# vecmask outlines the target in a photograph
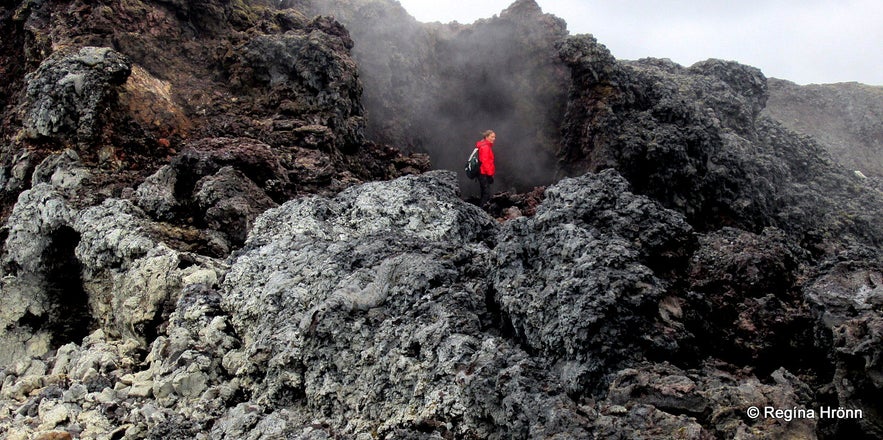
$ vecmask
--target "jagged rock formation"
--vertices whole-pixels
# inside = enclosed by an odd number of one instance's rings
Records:
[[[851,170],[857,170],[869,177],[883,178],[883,87],[848,83],[800,86],[790,81],[769,78],[768,82],[770,98],[764,112],[790,129],[813,137],[827,149],[838,163]]]
[[[396,157],[394,150],[365,141],[360,82],[349,51],[354,43],[341,24],[324,17],[308,18],[294,9],[276,10],[266,2],[132,2],[101,4],[78,1],[52,2],[25,1],[3,8],[4,52],[0,63],[7,74],[2,93],[4,139],[2,173],[4,219],[19,193],[30,186],[29,175],[46,156],[71,147],[86,165],[98,170],[85,181],[79,199],[90,205],[135,185],[186,149],[209,147],[222,156],[225,148],[239,150],[238,140],[229,145],[223,139],[249,138],[272,149],[280,170],[272,181],[274,188],[261,188],[278,203],[298,193],[335,192],[357,182],[424,170],[429,166],[422,157]]]
[[[497,195],[495,204],[507,217],[498,221],[462,199],[456,174],[440,170],[422,173],[424,161],[362,139],[358,79],[347,51],[354,44],[343,27],[327,17],[307,18],[302,2],[282,2],[280,10],[254,2],[124,2],[97,5],[76,0],[61,2],[21,2],[1,16],[7,34],[0,65],[12,78],[2,86],[4,225],[0,232],[0,436],[7,438],[248,439],[271,438],[672,438],[881,438],[883,323],[882,193],[868,182],[835,165],[820,146],[762,115],[768,92],[766,79],[752,67],[712,60],[686,68],[662,60],[618,61],[589,35],[560,40],[557,55],[571,68],[572,80],[560,151],[562,171],[573,176],[527,194]],[[749,408],[813,411],[814,416],[751,417]],[[532,2],[519,1],[507,13],[534,11]],[[849,417],[822,417],[824,408],[843,408]]]
[[[574,81],[564,126],[564,140],[560,154],[563,167],[573,174],[615,167],[626,177],[638,193],[645,194],[685,214],[693,226],[705,231],[731,225],[757,233],[770,225],[787,231],[809,249],[826,248],[851,236],[863,244],[881,246],[883,226],[879,214],[882,193],[872,190],[863,179],[835,165],[821,146],[810,140],[798,138],[773,120],[760,115],[768,97],[766,80],[757,68],[712,59],[686,68],[664,60],[615,61],[607,49],[589,36],[576,36],[561,42],[561,56],[573,70]]]
[[[832,402],[878,414],[879,408],[850,387],[855,383],[868,384],[872,394],[879,389],[868,353],[853,357],[862,372],[850,371],[846,360],[857,346],[842,334],[861,334],[862,345],[880,346],[873,329],[880,309],[865,303],[867,295],[879,295],[883,194],[875,184],[835,164],[828,153],[814,140],[796,135],[761,113],[768,97],[767,81],[756,68],[711,59],[686,68],[664,60],[617,61],[590,36],[574,36],[560,43],[560,53],[574,73],[561,153],[562,165],[572,173],[614,168],[630,181],[633,190],[683,214],[702,236],[689,266],[689,286],[670,305],[685,321],[675,351],[678,362],[714,358],[732,365],[748,365],[763,378],[779,368],[807,383],[819,402]],[[818,420],[816,435],[880,435],[880,422]],[[828,308],[849,297],[850,306]]]

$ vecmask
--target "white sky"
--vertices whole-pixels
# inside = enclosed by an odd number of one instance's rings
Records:
[[[685,66],[710,58],[732,60],[760,68],[766,76],[789,80],[801,84],[855,81],[872,85],[883,85],[883,0],[694,0],[536,0],[544,11],[565,19],[571,34],[591,33],[618,59],[636,59],[645,57],[668,58]],[[516,0],[398,0],[414,18],[424,22],[432,21],[469,23],[498,14]]]

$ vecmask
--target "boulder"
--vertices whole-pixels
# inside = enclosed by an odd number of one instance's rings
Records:
[[[94,141],[101,128],[103,113],[131,72],[131,63],[126,56],[107,47],[84,47],[76,51],[55,53],[42,62],[39,68],[27,77],[27,93],[24,105],[25,117],[23,124],[26,136],[34,139],[45,138],[70,139],[86,143]]]
[[[412,436],[422,432],[481,437],[542,435],[555,432],[588,433],[574,405],[538,385],[547,372],[509,341],[485,332],[496,320],[486,308],[490,254],[484,242],[498,229],[492,220],[458,198],[453,173],[436,172],[386,183],[369,184],[348,190],[333,199],[311,198],[289,202],[262,215],[224,280],[223,303],[243,341],[242,353],[232,352],[225,359],[225,366],[233,370],[252,393],[252,406],[279,408],[241,426],[242,407],[226,415],[212,433],[219,439],[246,434],[270,424],[284,433],[302,433],[320,412],[322,423],[340,427],[346,435],[363,436],[370,432],[394,436]],[[317,412],[311,415],[283,411],[284,406],[303,404]],[[551,405],[560,410],[553,418],[538,417]]]

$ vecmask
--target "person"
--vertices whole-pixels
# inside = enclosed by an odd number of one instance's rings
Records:
[[[476,146],[480,163],[480,169],[478,179],[480,190],[480,197],[479,206],[487,211],[490,198],[490,186],[493,184],[495,171],[493,146],[496,138],[496,133],[492,130],[488,130],[482,133],[483,138],[476,142]]]

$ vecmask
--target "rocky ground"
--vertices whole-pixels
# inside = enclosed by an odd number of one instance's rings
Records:
[[[531,192],[497,194],[491,216],[464,200],[456,172],[428,169],[428,159],[365,140],[359,78],[349,52],[354,43],[345,28],[330,18],[312,17],[302,2],[281,3],[141,1],[98,3],[24,1],[3,9],[3,121],[3,215],[0,293],[0,436],[11,439],[646,438],[880,438],[883,434],[880,399],[883,340],[883,191],[833,161],[821,146],[762,114],[769,94],[766,78],[755,68],[711,59],[687,68],[661,60],[617,61],[589,35],[560,39],[556,53],[573,75],[560,144],[561,173],[572,176]]]

